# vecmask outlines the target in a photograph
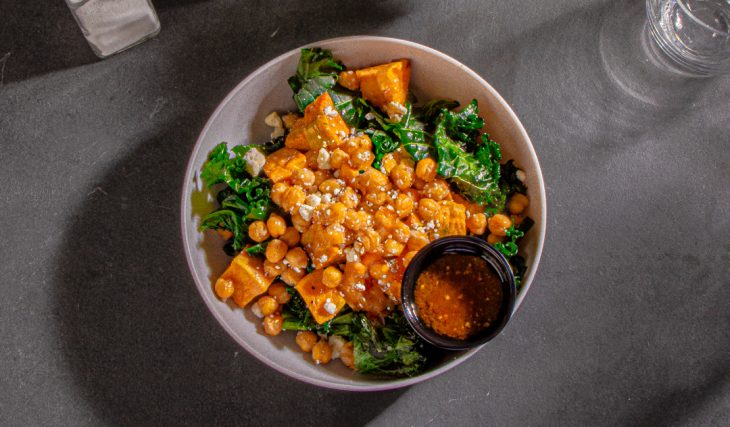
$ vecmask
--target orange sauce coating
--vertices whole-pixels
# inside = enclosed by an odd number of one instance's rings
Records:
[[[459,339],[466,339],[490,326],[497,317],[503,297],[500,278],[487,262],[476,256],[455,254],[448,254],[438,259],[422,272],[418,278],[414,294],[419,316],[424,323],[438,334]]]

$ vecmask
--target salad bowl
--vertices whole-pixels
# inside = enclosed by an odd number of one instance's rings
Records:
[[[215,296],[212,286],[231,260],[221,249],[223,242],[215,233],[201,233],[199,227],[202,217],[215,208],[215,198],[200,179],[200,171],[212,149],[223,140],[230,145],[259,144],[268,140],[271,130],[263,121],[271,111],[290,111],[296,109],[287,80],[296,70],[300,52],[299,48],[283,54],[263,65],[238,84],[220,104],[208,121],[195,144],[187,166],[181,199],[181,224],[183,243],[189,268],[201,296],[213,315],[234,340],[256,358],[278,371],[291,377],[318,386],[349,391],[376,391],[404,387],[432,378],[456,366],[476,353],[481,347],[455,352],[445,352],[424,372],[416,376],[404,378],[390,378],[358,374],[339,363],[319,366],[304,358],[287,332],[271,338],[261,332],[259,323],[250,310],[241,310]],[[353,36],[309,43],[304,47],[319,47],[333,51],[334,56],[353,69],[407,57],[412,63],[411,91],[420,99],[451,98],[466,106],[472,98],[477,100],[488,132],[501,146],[504,160],[511,159],[524,171],[530,204],[526,213],[535,223],[521,243],[520,250],[526,261],[527,269],[514,305],[513,315],[523,301],[534,279],[545,237],[546,215],[545,189],[537,156],[525,129],[506,101],[479,75],[454,59],[431,48],[404,40],[371,36]]]

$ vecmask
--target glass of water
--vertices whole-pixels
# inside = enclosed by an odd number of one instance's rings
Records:
[[[650,33],[655,43],[680,71],[696,76],[712,76],[730,71],[730,0],[647,0],[646,6]]]
[[[153,7],[149,0],[66,0],[66,1],[91,48],[99,57],[104,58],[142,42],[158,34],[160,27],[160,23]]]

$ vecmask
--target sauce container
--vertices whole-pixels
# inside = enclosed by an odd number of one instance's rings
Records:
[[[462,350],[482,345],[498,335],[509,320],[515,305],[516,291],[514,275],[509,264],[502,254],[481,238],[470,236],[451,236],[438,239],[423,247],[410,262],[404,274],[402,285],[402,304],[405,317],[409,324],[419,336],[429,343],[440,348],[450,350]],[[459,339],[438,333],[428,325],[420,315],[415,293],[419,275],[440,258],[451,254],[466,255],[478,258],[487,264],[493,273],[498,277],[501,288],[501,300],[495,317],[488,326],[471,335],[465,339]],[[464,283],[463,286],[488,286],[484,283]]]

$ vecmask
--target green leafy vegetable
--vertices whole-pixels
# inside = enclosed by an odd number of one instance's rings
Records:
[[[504,206],[504,197],[499,190],[498,181],[499,177],[494,175],[494,171],[491,163],[487,165],[483,164],[480,159],[468,153],[448,136],[443,125],[438,124],[434,136],[434,144],[436,148],[438,159],[437,173],[456,185],[464,195],[484,206],[488,212],[496,212]],[[492,156],[491,151],[495,147],[485,147],[482,152],[480,157],[486,160]]]
[[[498,242],[494,244],[495,249],[499,250],[504,256],[508,259],[516,255],[518,250],[518,241],[524,236],[524,232],[523,232],[518,229],[516,229],[513,224],[506,232],[506,236],[508,240],[506,240],[503,242]]]
[[[518,228],[511,226],[506,233],[507,240],[504,242],[496,242],[493,246],[502,253],[509,262],[514,273],[516,286],[519,288],[527,268],[524,258],[518,255],[518,246],[520,241],[533,225],[535,223],[529,217],[525,217]]]
[[[233,236],[226,247],[227,253],[241,251],[249,239],[247,231],[248,224],[253,221],[266,219],[270,210],[270,182],[267,178],[259,177],[252,177],[247,171],[247,164],[244,156],[253,146],[235,146],[229,154],[227,145],[224,141],[212,150],[207,161],[203,166],[200,176],[208,187],[218,184],[228,185],[216,195],[220,208],[204,217],[201,222],[200,229],[224,229],[230,231]]]
[[[514,164],[514,160],[510,160],[500,166],[500,187],[503,193],[508,197],[516,193],[527,194],[527,187],[517,177],[517,171],[519,170]]]
[[[434,99],[429,101],[421,107],[414,109],[414,115],[421,121],[425,123],[433,123],[438,117],[444,109],[449,110],[456,108],[460,105],[458,101],[446,99]]]
[[[254,256],[263,257],[270,240],[268,241],[263,242],[247,247],[245,250],[248,254]]]
[[[374,158],[372,165],[373,168],[380,169],[382,160],[385,154],[395,151],[400,145],[398,141],[392,139],[388,134],[381,130],[367,129],[365,132],[370,138],[373,144]]]
[[[423,353],[424,345],[407,324],[402,312],[395,312],[385,319],[385,324],[380,328],[376,328],[365,315],[359,313],[353,316],[353,331],[352,339],[354,348],[355,364],[356,370],[361,373],[393,375],[400,376],[412,376],[420,372],[425,365],[426,359]]]
[[[294,100],[301,112],[320,95],[334,86],[338,77],[338,72],[342,70],[343,66],[333,58],[332,53],[328,50],[317,48],[303,48],[301,53],[295,76],[289,77],[288,82],[294,93]]]
[[[477,100],[473,100],[459,112],[450,111],[442,108],[440,117],[438,119],[443,126],[449,136],[467,151],[471,152],[475,149],[477,138],[484,125],[484,120],[478,114]]]

